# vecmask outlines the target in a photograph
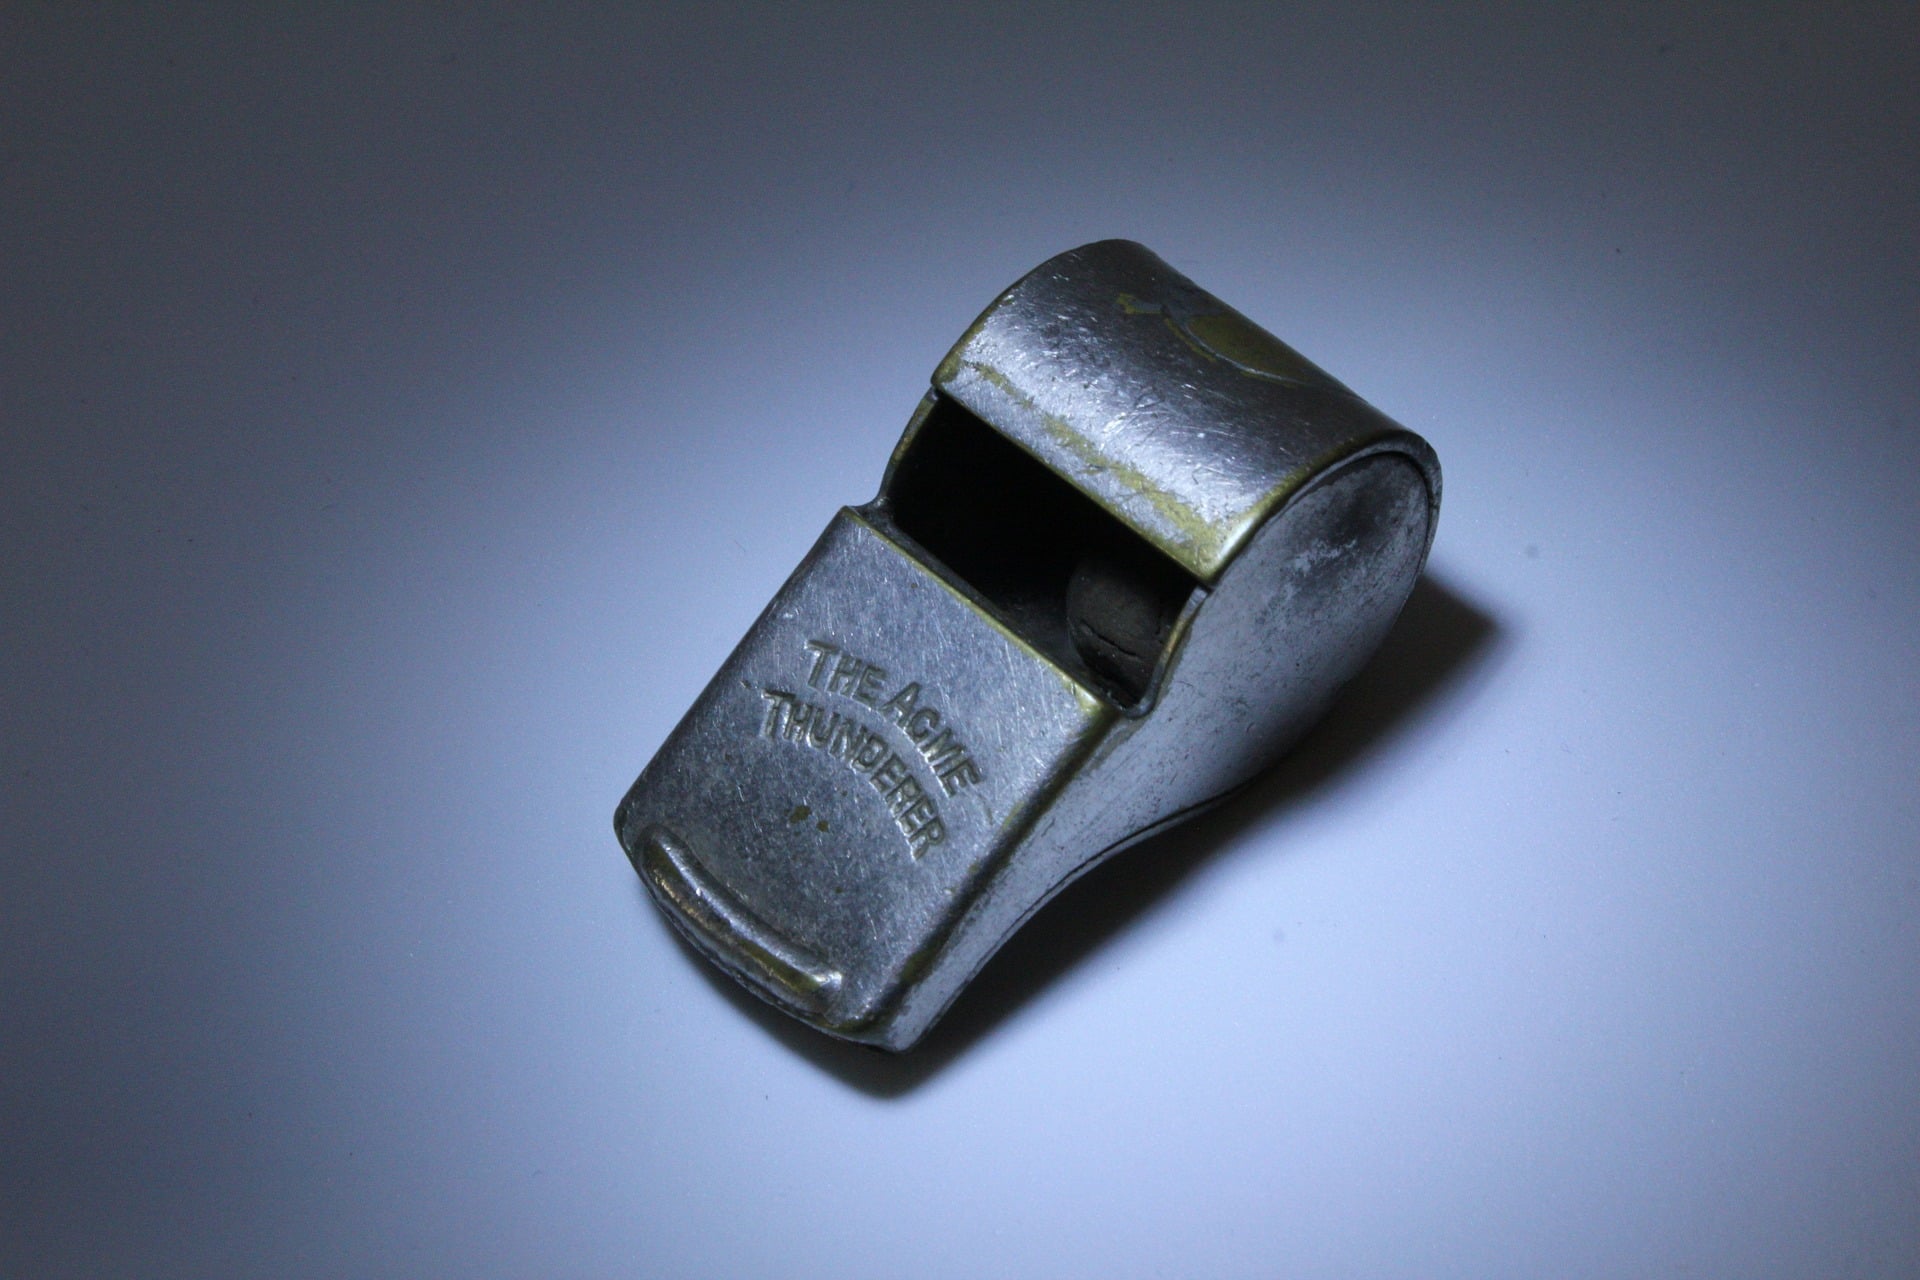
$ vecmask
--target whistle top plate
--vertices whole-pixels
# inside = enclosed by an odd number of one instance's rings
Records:
[[[1323,370],[1134,242],[1110,240],[1084,246],[1053,258],[1010,287],[980,316],[938,366],[933,385],[1036,456],[1204,583],[1212,583],[1252,532],[1308,480],[1348,456],[1397,441],[1419,440],[1376,412]],[[1428,466],[1428,482],[1438,500],[1439,468]],[[1432,457],[1421,441],[1410,450]]]

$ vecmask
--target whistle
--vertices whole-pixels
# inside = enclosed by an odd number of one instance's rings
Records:
[[[1277,759],[1384,639],[1424,564],[1437,519],[1441,473],[1431,447],[1138,244],[1104,240],[1051,258],[995,299],[939,364],[869,504],[842,508],[624,797],[614,816],[618,839],[665,917],[699,950],[764,1000],[829,1034],[898,1051],[914,1045],[1011,933],[1063,887],[1117,851],[1215,804]]]

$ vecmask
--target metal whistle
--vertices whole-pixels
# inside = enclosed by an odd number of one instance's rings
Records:
[[[915,1044],[995,951],[1039,906],[1110,854],[1214,804],[1277,759],[1375,650],[1405,602],[1430,547],[1442,484],[1434,451],[1318,368],[1135,243],[1105,240],[1053,257],[994,300],[940,363],[888,464],[877,499],[839,512],[628,792],[614,816],[619,841],[666,916],[692,944],[759,996],[829,1034],[897,1050]]]

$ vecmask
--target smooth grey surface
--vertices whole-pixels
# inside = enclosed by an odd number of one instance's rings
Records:
[[[1910,6],[1412,10],[1347,6],[512,12],[7,9],[0,21],[0,1266],[8,1275],[1893,1276],[1920,1271],[1920,479],[1919,24]],[[1010,272],[1100,235],[1140,238],[1436,446],[1449,486],[1431,573],[1375,667],[1280,776],[1082,884],[1021,936],[916,1057],[902,1064],[788,1031],[686,952],[648,906],[607,826],[607,811],[838,504],[865,498],[932,361]]]

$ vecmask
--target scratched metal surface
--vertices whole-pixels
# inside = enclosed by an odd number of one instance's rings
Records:
[[[1109,240],[1062,255],[1030,273],[998,299],[940,365],[935,385],[995,424],[1205,582],[1214,580],[1244,540],[1296,488],[1329,464],[1404,433],[1279,339],[1223,303],[1139,244]]]

